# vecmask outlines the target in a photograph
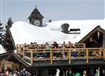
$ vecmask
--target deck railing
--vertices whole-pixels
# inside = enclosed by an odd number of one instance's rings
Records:
[[[25,60],[32,65],[34,64],[32,63],[36,61],[40,61],[49,60],[51,65],[52,63],[53,65],[54,60],[68,60],[68,64],[69,64],[73,61],[70,60],[75,59],[86,59],[86,63],[90,62],[89,61],[89,59],[96,58],[101,58],[105,59],[105,48],[89,48],[81,47],[83,48],[78,47],[78,48],[76,47],[70,48],[62,46],[63,47],[54,48],[50,47],[52,48],[46,48],[44,44],[43,47],[44,48],[38,48],[39,45],[37,44],[33,45],[29,44],[31,45],[26,44],[28,45],[21,44],[18,44],[16,47],[16,53],[24,60]]]

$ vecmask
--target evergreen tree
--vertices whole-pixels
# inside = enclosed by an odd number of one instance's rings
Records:
[[[0,44],[2,44],[4,42],[5,32],[4,28],[1,22],[0,23]]]

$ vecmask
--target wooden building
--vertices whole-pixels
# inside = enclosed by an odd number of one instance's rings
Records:
[[[8,52],[0,54],[0,68],[4,68],[5,66],[5,69],[8,67],[12,68],[16,70],[17,69],[21,70],[25,67],[26,68],[30,67],[29,66],[26,62],[19,57],[17,56],[19,55],[15,55],[17,54],[12,51],[8,51]]]
[[[21,44],[15,46],[14,40],[11,34],[10,27],[12,27],[12,23],[11,19],[9,19],[7,28],[6,32],[6,36],[5,41],[3,44],[3,45],[6,49],[9,52],[0,55],[1,60],[2,64],[5,60],[11,62],[12,62],[17,65],[15,66],[21,68],[26,67],[31,72],[32,76],[34,75],[39,76],[55,76],[59,71],[60,76],[66,76],[71,74],[72,73],[74,74],[78,72],[82,75],[83,75],[83,72],[86,71],[88,76],[94,76],[95,73],[96,75],[96,70],[98,69],[100,76],[104,76],[105,74],[105,30],[99,26],[97,26],[92,30],[83,38],[77,43],[74,45],[79,44],[78,47],[81,43],[86,45],[85,46],[85,47],[66,48],[64,46],[59,48],[50,48],[49,51],[45,51],[45,47],[43,48],[36,48],[40,45],[44,45],[42,44]],[[42,21],[43,17],[40,13],[37,8],[35,8],[29,17],[29,19],[28,17],[30,23],[36,26],[42,26]],[[79,54],[75,56],[73,55],[72,54],[73,51],[71,50],[75,50],[75,52],[79,53]],[[97,51],[100,55],[96,55]],[[44,56],[45,54],[46,52],[48,56]],[[15,48],[17,52],[16,53],[14,52]],[[56,54],[61,53],[58,55]],[[32,45],[31,49],[30,47]],[[91,54],[94,53],[96,53],[95,54]],[[27,49],[26,47],[27,45]],[[65,57],[64,55],[65,53]],[[40,56],[37,56],[38,55]]]

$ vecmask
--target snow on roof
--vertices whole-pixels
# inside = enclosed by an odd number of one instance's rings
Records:
[[[16,22],[12,25],[11,29],[10,29],[14,40],[15,42],[15,44],[21,44],[35,42],[40,43],[44,43],[46,42],[51,43],[55,41],[57,41],[59,43],[63,43],[63,41],[67,41],[65,42],[72,41],[70,42],[74,43],[79,41],[85,36],[93,29],[98,25],[100,25],[104,30],[105,28],[104,24],[105,20],[105,19],[101,19],[103,20],[66,20],[54,21],[46,24],[48,25],[45,27],[40,27],[34,26],[28,23],[20,21]],[[69,31],[71,28],[76,29],[74,28],[79,28],[80,30],[80,34],[66,34],[60,31],[62,31],[61,25],[65,23],[67,23],[71,26],[69,26]]]
[[[0,54],[3,53],[7,52],[6,51],[3,47],[4,46],[0,45]]]

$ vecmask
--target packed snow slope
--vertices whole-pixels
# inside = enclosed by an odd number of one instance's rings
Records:
[[[34,26],[28,23],[20,21],[14,23],[10,29],[11,32],[14,40],[15,42],[15,44],[22,44],[27,43],[36,42],[40,44],[40,43],[44,43],[46,42],[51,43],[55,41],[57,41],[59,43],[63,43],[65,40],[66,42],[71,41],[73,43],[80,41],[84,36],[85,36],[93,29],[98,25],[100,25],[101,28],[105,29],[104,22],[105,24],[105,19],[101,19],[103,20],[65,20],[55,21],[48,23],[47,23],[45,27],[40,27]],[[60,31],[62,31],[61,25],[65,23],[68,23],[69,25],[69,30],[73,28],[73,29],[78,28],[80,29],[80,34],[66,34]]]

